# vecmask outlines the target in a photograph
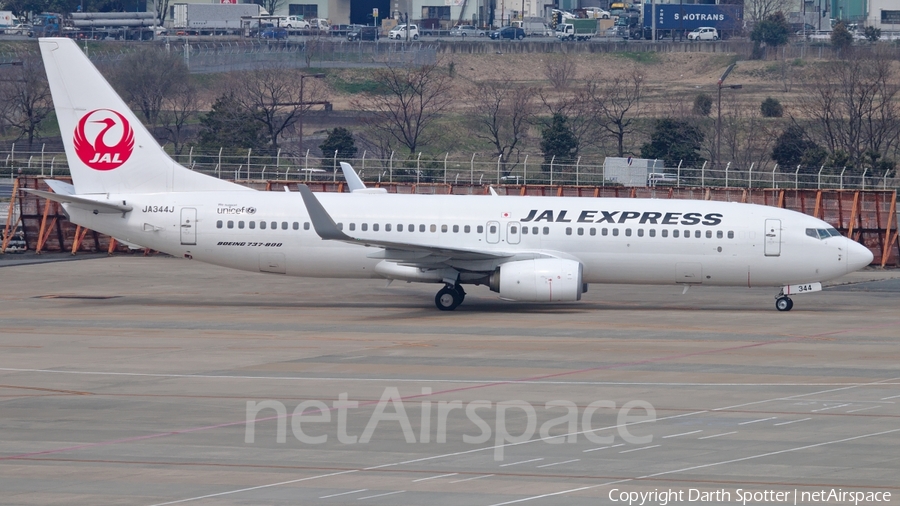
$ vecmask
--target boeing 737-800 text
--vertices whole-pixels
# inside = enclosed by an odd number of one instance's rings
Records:
[[[442,310],[453,310],[464,300],[463,284],[486,285],[506,300],[541,302],[577,301],[590,283],[612,283],[782,287],[776,298],[777,310],[791,310],[791,294],[821,290],[821,282],[867,266],[874,258],[867,248],[845,237],[825,222],[797,212],[766,206],[712,201],[559,197],[398,195],[365,187],[349,165],[341,164],[352,192],[315,194],[302,185],[299,192],[260,192],[183,168],[169,157],[71,39],[50,37],[39,42],[74,184],[48,180],[53,192],[33,192],[62,204],[72,222],[129,243],[195,260],[250,271],[310,277],[378,278],[442,284],[434,303]]]

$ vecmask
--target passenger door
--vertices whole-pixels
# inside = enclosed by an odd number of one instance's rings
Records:
[[[519,222],[508,222],[507,227],[507,242],[510,244],[518,244],[520,241],[520,229],[521,227]]]
[[[183,245],[196,245],[197,229],[196,225],[197,217],[197,210],[194,208],[182,208],[181,213],[180,236],[182,246]]]
[[[765,244],[764,248],[765,252],[765,256],[780,256],[781,242],[781,222],[777,219],[765,219]]]
[[[499,243],[500,237],[500,226],[499,222],[495,221],[489,221],[486,225],[486,242],[490,244],[495,244]]]

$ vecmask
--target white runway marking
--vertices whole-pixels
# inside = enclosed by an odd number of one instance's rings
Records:
[[[679,387],[683,386],[720,387],[823,387],[838,386],[851,388],[870,385],[874,383],[697,383],[675,382],[599,382],[573,381],[517,380],[489,379],[458,379],[450,378],[444,379],[422,378],[330,377],[273,376],[225,375],[156,373],[139,373],[108,371],[75,371],[1,367],[0,371],[28,373],[116,376],[204,379],[270,380],[279,381],[327,381],[368,382],[379,381],[397,383],[459,383],[466,384],[489,383],[500,381],[506,381],[517,384],[568,385],[603,386],[640,386]],[[900,383],[892,383],[900,378],[894,378],[877,384],[892,385],[900,385]],[[899,395],[881,400],[900,397]]]
[[[436,479],[446,477],[455,476],[459,474],[457,473],[449,473],[451,474],[446,474],[417,479],[412,481],[414,483]]]
[[[699,433],[704,431],[700,430],[697,430],[695,431],[694,431],[683,433],[665,436],[663,436],[663,439],[670,438],[679,437],[681,436],[694,434]]]
[[[363,500],[381,497],[403,493],[406,491],[404,490],[400,490],[402,491],[396,491],[385,493],[374,495],[362,497],[358,498],[357,500]]]
[[[768,418],[760,419],[749,421],[742,422],[737,425],[746,425],[769,420],[777,419],[777,417],[770,417]]]
[[[152,506],[163,506],[210,498],[223,496],[238,493],[262,489],[284,485],[297,483],[306,481],[316,479],[358,472],[357,470],[344,471],[309,477],[269,484],[229,491],[211,494],[161,503],[158,503]]]
[[[331,498],[336,497],[353,494],[360,493],[367,491],[369,490],[367,489],[358,489],[360,490],[356,490],[334,494],[318,497],[321,499]]]
[[[714,438],[734,434],[738,432],[736,431],[731,431],[733,432],[724,433],[713,435],[708,436],[700,437],[697,439],[700,440]]]
[[[638,448],[627,450],[621,451],[618,453],[622,454],[627,453],[644,450],[654,448],[661,446],[662,445],[651,445],[653,446],[649,446]]]
[[[489,475],[485,475],[468,478],[449,482],[451,484],[464,482],[476,480],[493,476],[496,476],[493,474],[487,474]]]
[[[584,450],[583,449],[583,453],[591,452],[606,449],[611,447],[609,446],[605,446],[603,447],[595,448]]]
[[[879,399],[882,400],[887,400],[891,399],[900,398],[900,395],[896,395],[894,396],[886,397]]]
[[[846,413],[853,413],[863,411],[880,408],[882,406],[869,406],[871,407],[862,408],[846,411]]]
[[[781,426],[805,421],[813,419],[811,418],[805,418],[803,419],[795,420],[773,424],[773,426]]]
[[[536,466],[536,468],[544,468],[549,467],[566,464],[580,461],[582,459],[573,459],[568,461],[553,463]]]
[[[541,461],[545,459],[541,458],[534,458],[536,459],[532,459],[513,463],[509,463],[500,465],[499,467],[506,467],[533,462]]]
[[[621,483],[629,482],[635,480],[632,478],[627,479],[618,480],[601,484],[581,487],[553,493],[549,493],[515,500],[494,504],[490,506],[502,506],[524,502],[547,497],[551,497],[585,490]]]
[[[811,412],[819,412],[838,408],[843,407],[850,405],[850,402],[846,404],[836,405],[814,410],[811,410]]]
[[[776,401],[793,400],[798,398],[805,397],[838,391],[848,390],[861,387],[877,385],[890,384],[900,379],[900,377],[878,381],[858,384],[849,384],[846,386],[839,388],[831,389],[785,397],[756,401],[713,409],[713,411],[719,411]]]

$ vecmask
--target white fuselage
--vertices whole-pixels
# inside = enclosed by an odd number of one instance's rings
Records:
[[[827,223],[800,213],[767,206],[713,201],[558,197],[479,196],[318,193],[317,198],[346,235],[359,239],[512,254],[536,253],[581,261],[585,283],[694,284],[729,286],[774,286],[829,280],[863,267],[871,257],[864,247],[844,237],[811,238],[806,229],[831,228]],[[242,270],[282,273],[293,276],[363,278],[393,277],[380,268],[379,248],[321,239],[314,229],[299,192],[213,191],[209,192],[109,195],[102,199],[134,207],[126,214],[95,214],[67,205],[72,222],[125,241],[178,256]],[[453,265],[462,272],[490,272],[503,260],[481,260]],[[473,282],[479,275],[473,274],[462,282]]]

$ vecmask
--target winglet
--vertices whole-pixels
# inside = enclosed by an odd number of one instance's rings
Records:
[[[332,240],[353,241],[354,239],[342,232],[337,226],[331,217],[318,200],[310,189],[305,185],[298,185],[298,188],[308,212],[310,219],[317,234],[324,240]]]
[[[366,189],[366,187],[350,164],[345,162],[339,162],[346,181],[351,192],[358,190]]]

